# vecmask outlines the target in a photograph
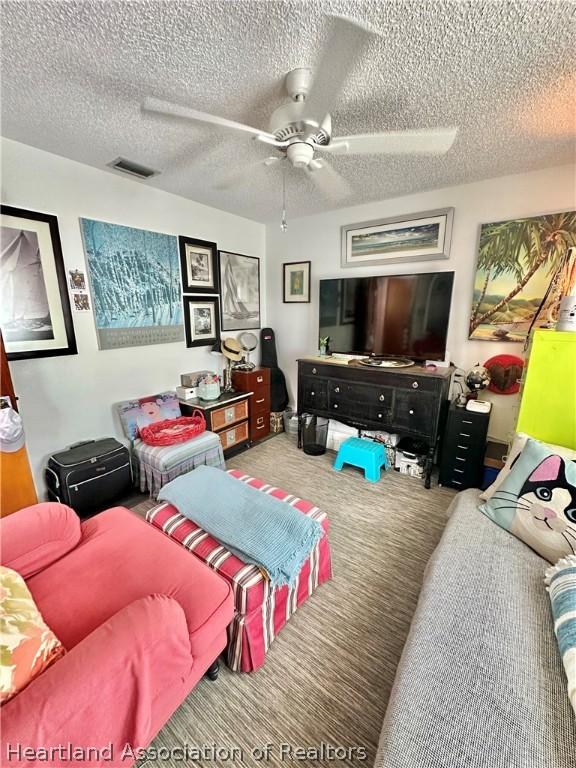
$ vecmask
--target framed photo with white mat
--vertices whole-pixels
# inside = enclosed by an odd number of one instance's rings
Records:
[[[311,261],[304,261],[302,262],[283,263],[283,303],[310,303],[310,285]]]
[[[183,293],[218,293],[219,277],[217,244],[213,242],[190,238],[185,236],[179,236],[178,240],[182,279],[182,287]]]
[[[219,337],[219,301],[218,296],[183,296],[185,334],[187,347],[208,346],[213,346]]]

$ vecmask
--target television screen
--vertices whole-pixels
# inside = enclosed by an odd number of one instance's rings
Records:
[[[320,280],[320,309],[319,336],[330,336],[329,347],[330,352],[436,360],[444,359],[454,274],[447,272]]]

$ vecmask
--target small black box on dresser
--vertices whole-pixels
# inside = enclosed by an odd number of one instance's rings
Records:
[[[443,438],[441,454],[439,480],[440,485],[448,486],[460,490],[472,487],[480,487],[483,475],[483,466],[490,414],[470,411],[463,407],[457,407],[453,402],[449,408],[447,420]]]

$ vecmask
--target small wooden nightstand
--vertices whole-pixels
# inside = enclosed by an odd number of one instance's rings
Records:
[[[219,435],[225,456],[229,456],[250,444],[250,409],[249,402],[252,392],[234,392],[222,394],[216,401],[204,401],[196,399],[179,400],[181,411],[184,416],[192,415],[194,410],[201,410],[206,418],[207,429]]]
[[[233,384],[236,390],[252,393],[250,405],[250,437],[252,441],[257,441],[268,435],[270,431],[270,368],[257,368],[251,371],[245,371],[233,370],[232,377]]]

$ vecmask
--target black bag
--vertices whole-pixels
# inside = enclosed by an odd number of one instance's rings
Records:
[[[270,328],[264,328],[261,332],[261,366],[270,369],[271,412],[279,412],[285,410],[289,402],[289,398],[284,375],[278,365],[275,338],[274,331]]]
[[[45,475],[49,499],[71,506],[81,518],[105,509],[129,491],[132,483],[130,456],[127,448],[113,438],[105,438],[75,444],[66,449],[49,457]]]

